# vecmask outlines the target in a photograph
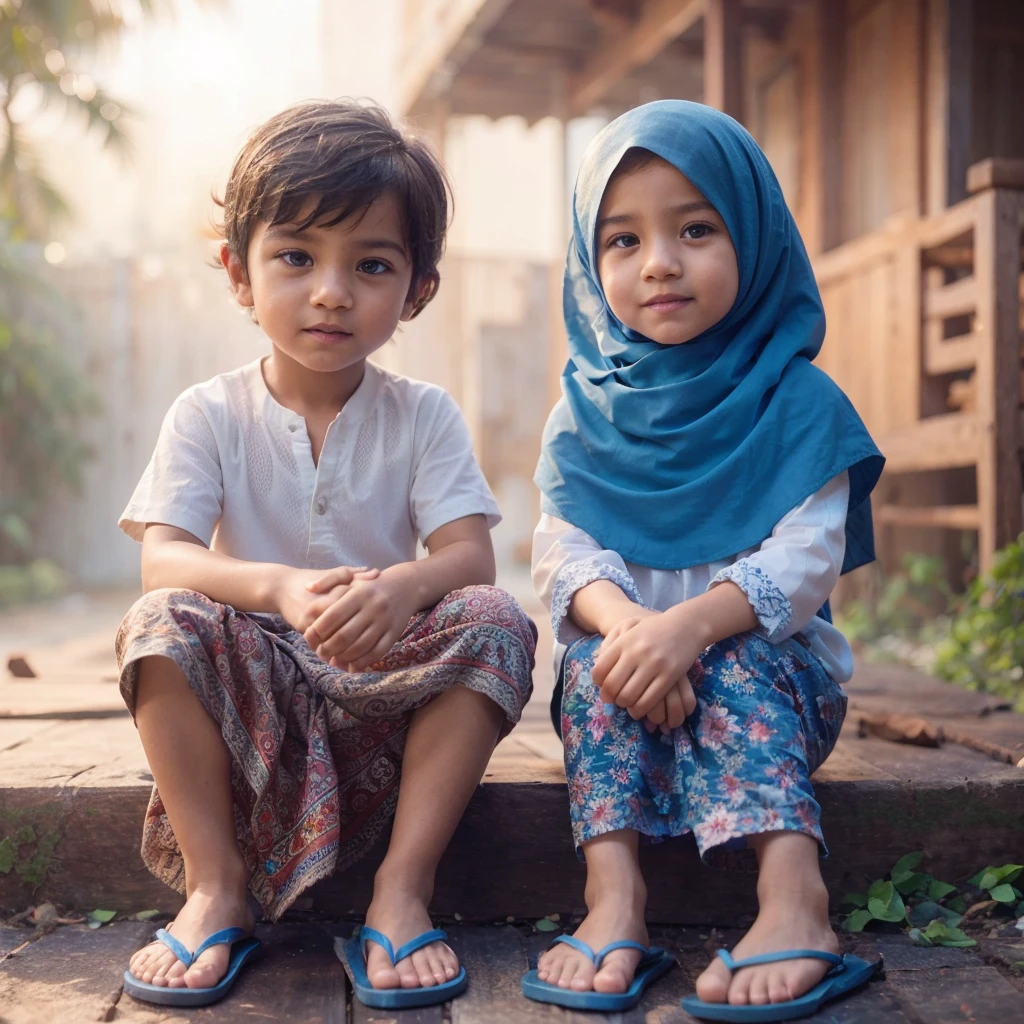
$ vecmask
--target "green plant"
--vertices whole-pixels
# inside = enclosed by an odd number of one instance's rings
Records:
[[[959,928],[965,906],[958,896],[956,887],[917,870],[924,854],[916,852],[903,856],[893,867],[888,878],[875,881],[864,894],[851,892],[842,900],[845,905],[853,908],[843,922],[844,929],[853,932],[862,931],[873,922],[909,925],[911,938],[919,944],[967,947],[977,944]]]
[[[82,437],[82,421],[99,410],[99,402],[85,378],[66,358],[58,339],[74,332],[74,313],[35,268],[31,248],[0,237],[0,540],[5,562],[26,563],[32,560],[34,530],[47,497],[59,486],[77,487],[89,449]],[[17,590],[18,580],[6,580],[7,585]],[[23,580],[23,584],[34,586],[33,580]],[[42,581],[41,571],[34,573]]]
[[[934,669],[939,676],[964,687],[1010,698],[1018,711],[1024,711],[1024,533],[1017,540],[997,552],[991,571],[973,582],[952,621],[948,636],[938,644]]]

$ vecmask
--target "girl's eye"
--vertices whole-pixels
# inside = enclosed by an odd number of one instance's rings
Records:
[[[306,267],[312,265],[312,259],[308,254],[300,250],[288,250],[280,254],[280,258],[289,266],[297,268]]]
[[[683,229],[682,236],[695,240],[699,240],[705,238],[714,230],[711,225],[703,223],[689,224]]]
[[[359,263],[357,268],[360,272],[375,276],[388,272],[391,268],[384,260],[374,258],[364,260]]]
[[[607,244],[609,248],[631,248],[639,245],[639,238],[634,234],[625,233],[617,235],[610,239]]]

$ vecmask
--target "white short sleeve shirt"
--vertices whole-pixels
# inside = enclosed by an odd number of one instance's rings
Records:
[[[383,568],[416,558],[416,546],[442,525],[471,514],[484,514],[492,527],[501,519],[497,505],[474,457],[468,430],[456,402],[440,387],[397,375],[367,363],[363,381],[328,429],[318,464],[314,465],[304,418],[282,406],[268,393],[259,360],[186,390],[166,415],[152,458],[118,524],[130,536],[140,541],[147,523],[161,523],[184,529],[212,548],[238,559],[320,569],[346,564]]]

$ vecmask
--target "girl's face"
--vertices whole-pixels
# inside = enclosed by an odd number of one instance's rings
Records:
[[[723,319],[733,306],[738,290],[738,265],[735,251],[723,219],[687,178],[665,160],[652,156],[650,161],[613,177],[604,194],[597,219],[597,270],[609,306],[621,323],[663,346],[687,343]]]

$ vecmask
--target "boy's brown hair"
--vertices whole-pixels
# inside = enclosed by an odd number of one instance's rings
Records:
[[[294,223],[301,230],[315,223],[329,227],[352,215],[359,214],[384,193],[392,193],[399,203],[406,243],[413,266],[412,292],[423,290],[412,314],[417,315],[436,293],[439,283],[438,263],[442,257],[449,213],[450,187],[440,163],[423,141],[398,129],[380,105],[348,99],[312,101],[290,107],[264,123],[250,137],[234,164],[222,201],[216,200],[224,211],[219,233],[246,269],[249,243],[255,223]],[[312,199],[316,203],[300,221],[299,215]]]

